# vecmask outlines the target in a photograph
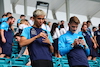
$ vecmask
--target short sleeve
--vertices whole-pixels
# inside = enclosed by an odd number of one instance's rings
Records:
[[[25,37],[26,39],[30,39],[30,29],[32,28],[26,27],[28,28],[24,28],[22,32],[21,36]]]
[[[1,22],[0,29],[6,30],[6,32],[9,26],[5,23],[7,22],[3,22],[2,24]]]
[[[3,22],[6,22],[8,19],[8,17],[4,18],[3,17],[1,21]]]
[[[17,23],[20,23],[21,19],[18,19]]]

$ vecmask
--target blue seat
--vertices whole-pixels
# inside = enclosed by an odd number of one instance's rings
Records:
[[[69,67],[69,65],[67,64],[62,64],[62,67]]]
[[[56,67],[62,67],[62,65],[59,61],[57,64],[56,62]]]
[[[23,59],[24,60],[20,59],[12,59],[12,61],[11,61],[13,65],[24,65],[29,61],[26,61]]]
[[[0,58],[0,64],[9,64],[10,63],[10,59],[6,58]]]

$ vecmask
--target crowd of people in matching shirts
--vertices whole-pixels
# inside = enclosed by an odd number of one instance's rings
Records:
[[[0,58],[7,57],[5,58],[10,58],[10,57],[12,53],[13,40],[15,37],[16,41],[20,42],[21,41],[21,37],[25,35],[27,38],[28,39],[29,39],[27,35],[26,36],[25,31],[24,29],[28,27],[33,27],[31,31],[30,32],[34,34],[37,32],[32,32],[38,29],[34,27],[34,22],[35,24],[36,25],[35,21],[36,23],[36,18],[34,20],[34,17],[37,17],[33,14],[33,17],[30,17],[30,20],[27,20],[25,17],[25,15],[20,15],[20,20],[19,18],[16,25],[17,27],[15,32],[13,25],[16,19],[12,16],[12,13],[8,12],[4,14],[3,14],[1,19],[0,20]],[[99,51],[100,49],[100,24],[98,25],[98,29],[95,27],[94,27],[91,29],[89,28],[92,23],[90,22],[92,21],[86,21],[85,23],[84,21],[80,30],[80,32],[78,32],[78,35],[82,35],[83,36],[79,38],[85,40],[85,44],[87,44],[90,50],[90,53],[88,57],[87,58],[88,60],[92,60],[96,61],[96,57],[99,57],[100,55]],[[53,51],[52,55],[54,55],[56,57],[60,58],[67,53],[63,53],[61,49],[60,51],[61,46],[59,46],[59,42],[62,41],[61,38],[62,36],[60,35],[63,35],[70,30],[71,30],[70,25],[69,26],[69,30],[66,30],[65,26],[67,25],[64,26],[64,22],[63,20],[57,23],[58,22],[48,22],[46,18],[45,20],[44,17],[42,18],[38,18],[38,20],[42,20],[40,19],[44,20],[42,25],[41,26],[42,29],[47,31],[48,32],[41,31],[45,33],[49,32],[50,33],[52,38],[48,38],[50,39],[49,40],[51,39],[51,41],[53,40],[53,42],[50,43],[52,43],[53,47],[52,49],[51,47],[52,53]],[[18,45],[19,47],[18,57],[17,58],[21,57],[23,53],[24,54],[29,55],[30,52],[31,53],[31,51],[32,50],[27,49],[32,47],[30,47]],[[31,60],[30,62],[26,65],[31,65]],[[77,27],[73,26],[71,27],[75,28]],[[41,13],[40,17],[42,15]],[[46,35],[49,36],[49,35],[50,34]],[[32,35],[33,37],[35,36],[33,35]],[[30,51],[29,53],[28,51],[28,50]],[[72,30],[75,31],[77,30]],[[70,49],[69,47],[68,49]],[[54,52],[53,50],[54,48]],[[38,24],[37,25],[38,27]],[[70,38],[70,35],[69,36]],[[73,48],[73,45],[72,46]],[[89,51],[88,52],[89,54]],[[32,60],[32,57],[31,58]],[[33,65],[33,62],[32,63]]]

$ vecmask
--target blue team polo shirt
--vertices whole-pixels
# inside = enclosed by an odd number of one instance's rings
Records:
[[[43,43],[41,38],[39,38],[35,40],[35,41],[28,45],[28,47],[31,61],[32,60],[48,60],[52,61],[52,54],[50,52],[48,47],[46,46],[49,44]],[[30,38],[35,36],[39,34],[43,29],[39,28],[32,27],[28,27],[24,29],[21,35],[22,36],[26,37],[27,39],[31,39]],[[51,43],[53,43],[53,41],[49,32],[47,30],[48,38],[49,38]],[[35,29],[33,33],[31,33],[31,29],[34,28]],[[31,35],[34,34],[36,35]]]
[[[94,32],[94,36],[96,36],[96,39],[99,46],[100,46],[100,30],[98,30]]]
[[[8,23],[4,22],[2,22],[0,26],[0,29],[2,29],[6,31],[8,31],[9,26]]]
[[[80,65],[84,65],[88,66],[88,63],[86,55],[89,55],[90,53],[90,52],[89,48],[87,48],[85,49],[83,45],[80,44],[74,47],[73,48],[71,44],[74,43],[74,40],[80,38],[78,37],[82,37],[84,36],[74,33],[70,32],[72,31],[67,31],[67,33],[65,34],[60,36],[58,45],[61,56],[62,55],[68,54],[67,55],[69,63],[69,66],[75,66]],[[86,46],[88,47],[87,44]]]
[[[75,41],[73,40],[80,38],[78,37],[83,37],[84,41],[85,41],[84,37],[82,35],[70,32],[71,31],[67,31],[67,33],[63,35],[60,36],[58,46],[59,50],[61,55],[65,55],[66,54],[71,50],[73,49],[72,45],[71,44]],[[86,54],[89,55],[89,49],[85,49]],[[87,47],[87,44],[86,45]],[[82,46],[82,45],[81,44],[81,46]]]
[[[21,19],[19,19],[18,18],[17,23],[20,23]]]
[[[2,22],[6,22],[8,19],[8,17],[4,18],[1,19]]]

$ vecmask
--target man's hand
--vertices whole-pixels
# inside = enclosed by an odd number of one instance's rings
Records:
[[[2,38],[2,42],[5,43],[6,43],[6,39],[4,38]]]
[[[78,39],[75,39],[73,44],[71,45],[75,46],[79,44],[79,43]]]
[[[37,35],[37,38],[44,37],[42,38],[47,38],[47,34],[46,34],[42,32],[39,32],[41,33]]]
[[[94,47],[95,50],[97,47],[96,43],[95,42],[93,47]]]
[[[44,43],[46,43],[50,44],[50,39],[49,41],[48,37],[44,39],[42,39]]]
[[[84,41],[85,40],[79,39],[78,38],[79,44],[84,45],[86,45]]]

